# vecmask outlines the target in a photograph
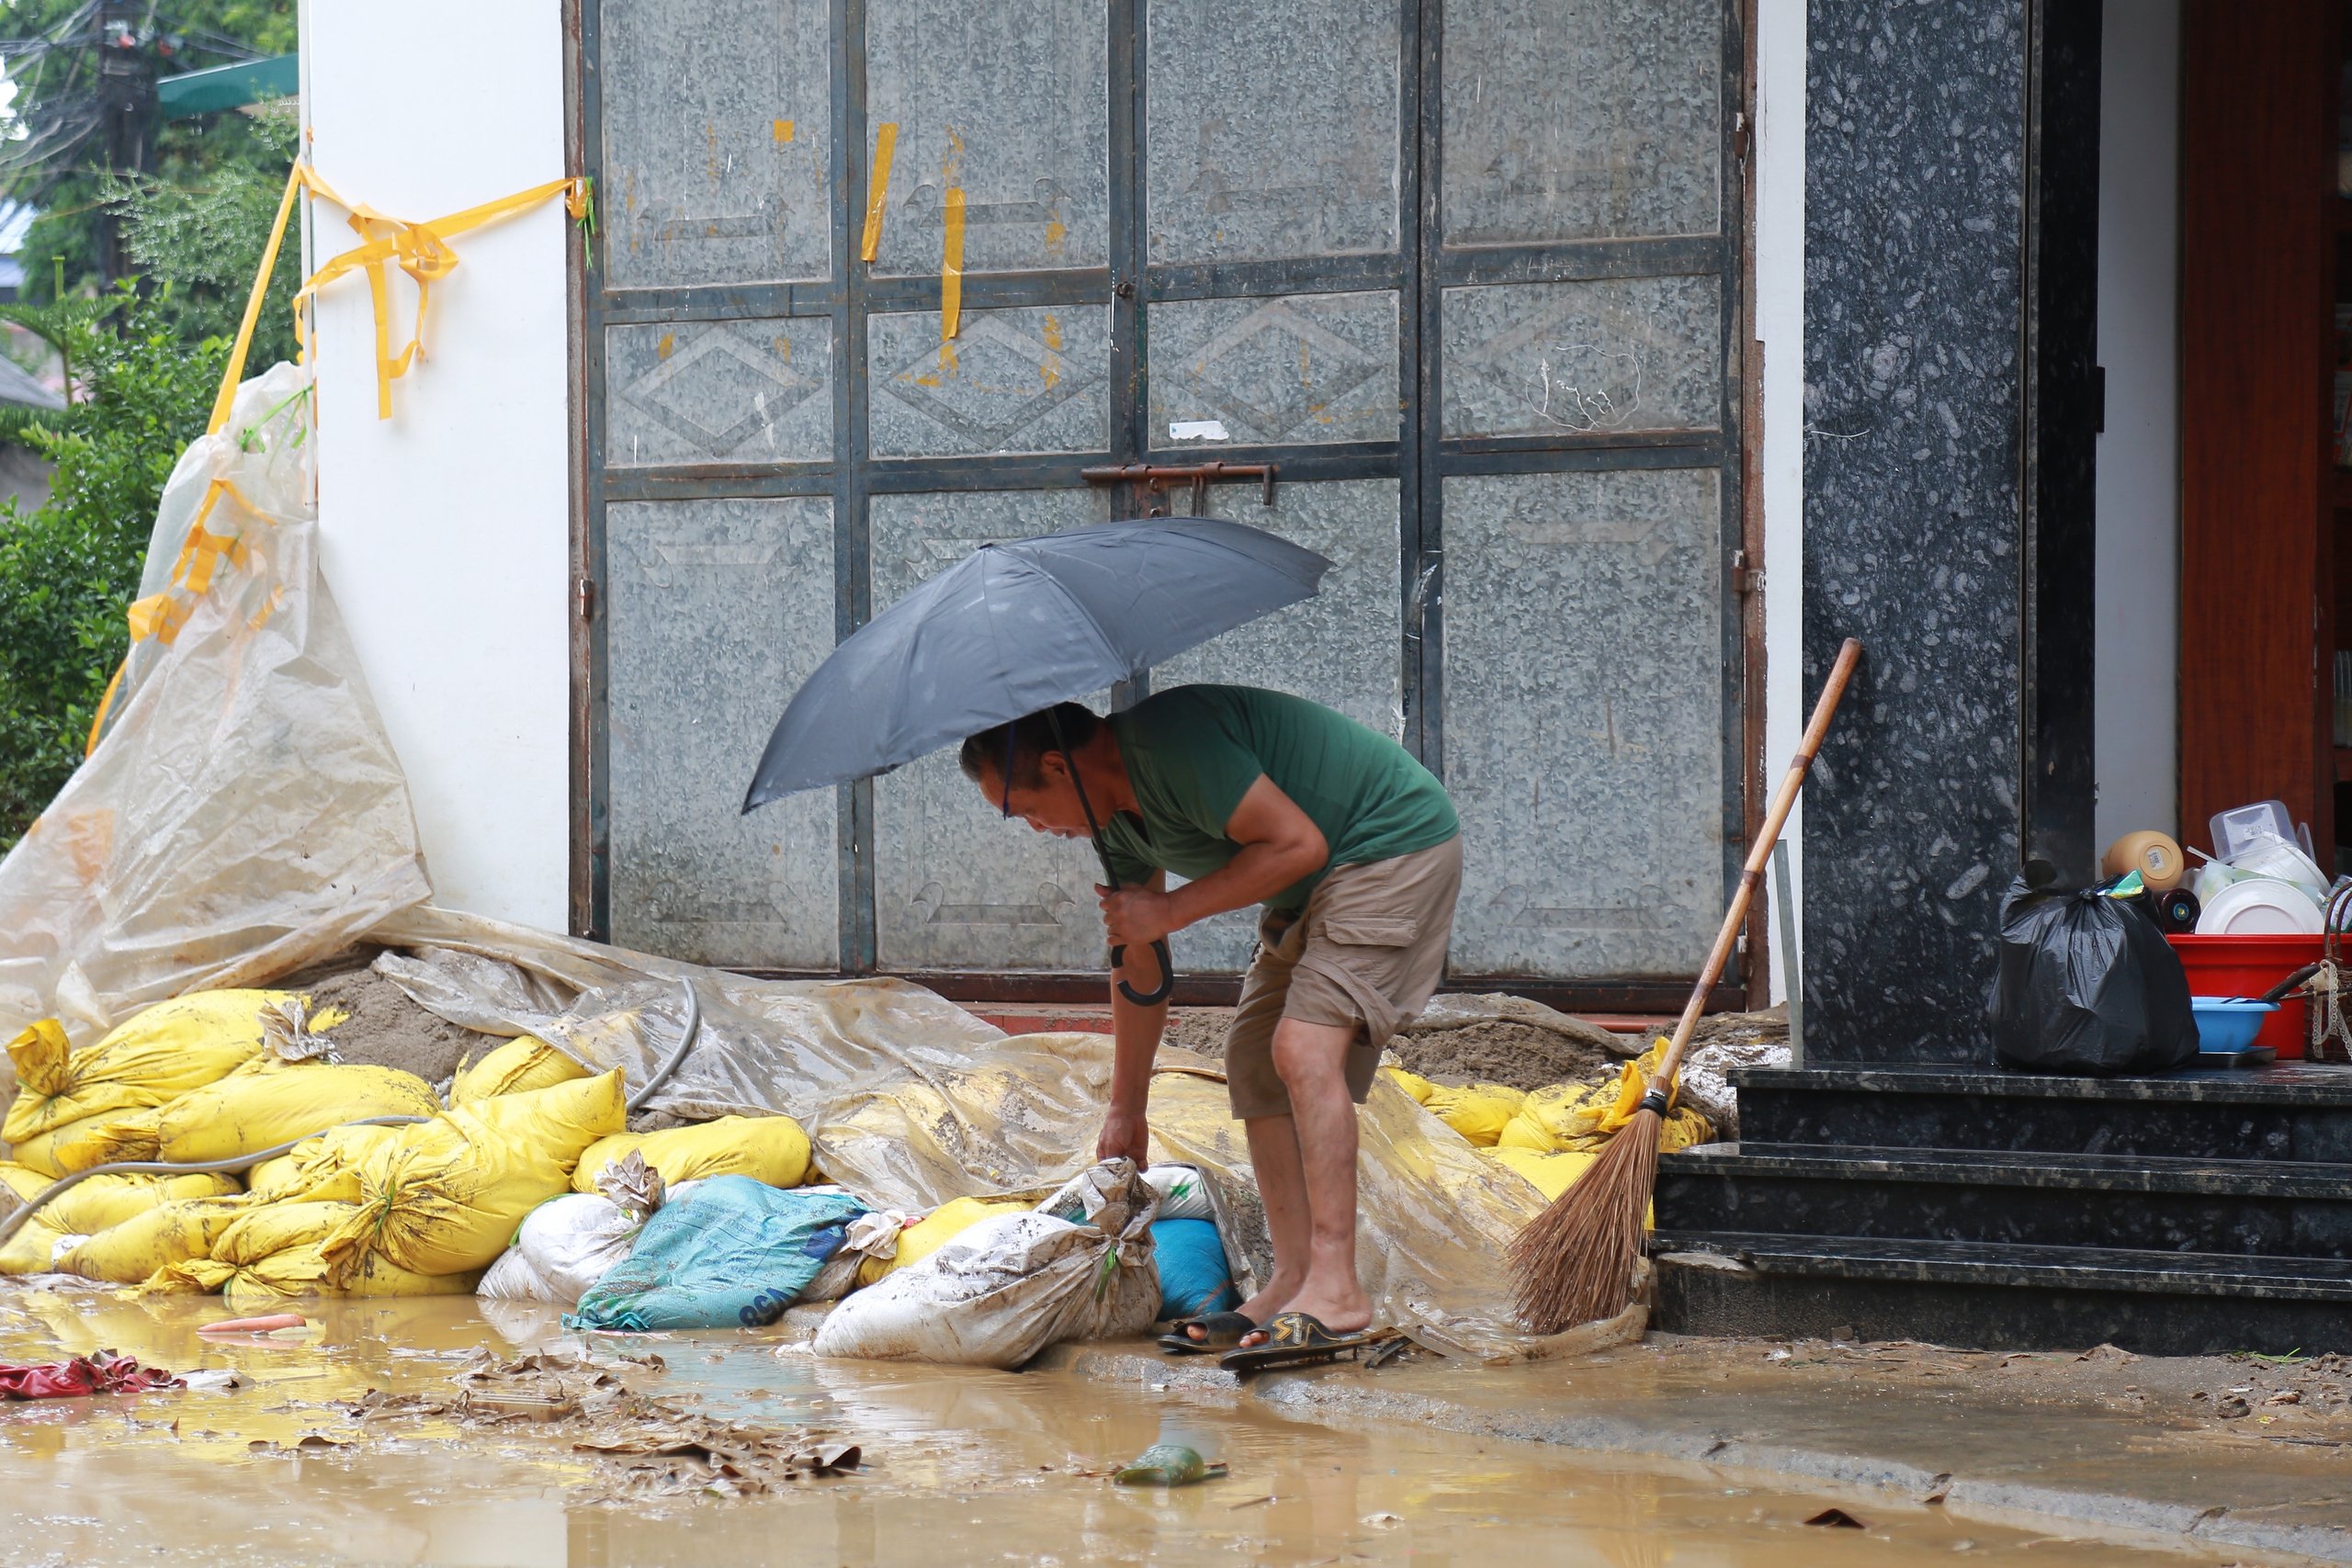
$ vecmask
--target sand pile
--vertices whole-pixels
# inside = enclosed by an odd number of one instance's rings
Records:
[[[341,1062],[380,1066],[406,1071],[436,1087],[451,1077],[464,1058],[478,1058],[504,1043],[504,1039],[449,1022],[415,1003],[395,983],[369,967],[381,949],[360,945],[273,984],[278,987],[307,992],[313,1016],[332,1006],[352,1015],[326,1032]]]

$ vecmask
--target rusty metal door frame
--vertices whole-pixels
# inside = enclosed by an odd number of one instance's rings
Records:
[[[1400,0],[1398,249],[1395,253],[1249,263],[1151,264],[1145,233],[1146,0],[1108,0],[1109,265],[964,275],[963,308],[1108,305],[1113,316],[1110,447],[1095,453],[875,458],[868,448],[867,314],[939,309],[937,276],[876,276],[855,257],[854,226],[863,218],[872,133],[865,105],[865,0],[831,0],[830,275],[822,280],[614,289],[605,286],[611,214],[585,242],[575,310],[575,589],[571,919],[575,934],[608,938],[610,913],[605,510],[614,502],[826,496],[834,508],[836,637],[849,636],[873,611],[868,502],[875,493],[1083,488],[1082,468],[1148,459],[1148,302],[1393,289],[1400,299],[1399,439],[1317,445],[1231,445],[1217,453],[1233,463],[1278,463],[1283,482],[1381,478],[1399,480],[1405,743],[1442,778],[1445,661],[1442,480],[1448,476],[1638,468],[1708,468],[1719,472],[1725,600],[1723,618],[1724,863],[1726,887],[1738,873],[1760,728],[1742,697],[1759,689],[1761,633],[1733,552],[1751,549],[1743,443],[1747,382],[1748,211],[1743,136],[1753,113],[1747,4],[1724,0],[1719,220],[1716,234],[1449,247],[1442,234],[1442,0]],[[1514,282],[1564,282],[1679,275],[1720,277],[1723,381],[1718,430],[1447,439],[1442,433],[1441,306],[1446,288]],[[605,464],[605,331],[614,325],[829,317],[834,339],[831,460],[612,468]],[[872,973],[876,966],[873,789],[869,781],[839,792],[840,973]],[[604,163],[601,0],[567,0],[571,166],[595,176]],[[1586,1010],[1679,1006],[1682,993],[1668,982],[1561,982],[1458,975],[1452,986],[1499,986]],[[1100,977],[976,973],[918,975],[953,995],[1099,1000]],[[1229,999],[1232,981],[1203,976],[1179,1000]],[[1718,1001],[1736,1006],[1742,987],[1725,983]]]

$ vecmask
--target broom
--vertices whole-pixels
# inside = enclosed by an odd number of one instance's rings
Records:
[[[1521,1320],[1532,1332],[1547,1335],[1622,1313],[1628,1304],[1654,1185],[1661,1131],[1684,1050],[1744,922],[1756,887],[1863,649],[1859,640],[1846,639],[1787,773],[1777,789],[1726,915],[1655,1077],[1632,1119],[1612,1137],[1592,1167],[1514,1239],[1509,1254],[1516,1277],[1516,1304]]]

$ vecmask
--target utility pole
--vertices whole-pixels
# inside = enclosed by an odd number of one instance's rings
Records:
[[[107,171],[119,176],[139,176],[153,172],[158,111],[155,62],[147,40],[141,35],[148,17],[144,6],[109,2],[100,9],[98,48],[100,128]],[[111,212],[102,212],[97,224],[97,259],[102,286],[108,288],[131,271],[120,232],[120,220]]]

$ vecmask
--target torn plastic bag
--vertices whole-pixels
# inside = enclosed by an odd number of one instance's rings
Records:
[[[2094,888],[2070,893],[2041,890],[2022,875],[2010,886],[2002,904],[1999,966],[1988,1005],[1996,1057],[2007,1066],[2033,1071],[2096,1075],[2164,1072],[2194,1061],[2199,1039],[2183,964],[2153,920],[2131,905]]]
[[[428,897],[406,786],[333,598],[318,571],[309,371],[282,363],[238,388],[227,428],[192,442],[164,489],[134,615],[135,637],[95,750],[0,866],[0,1034],[56,1016],[75,1045],[89,1044],[143,1006],[191,990],[244,987],[338,951],[392,911]]]
[[[928,1258],[849,1297],[826,1317],[811,1348],[821,1358],[901,1359],[1012,1369],[1055,1342],[1136,1333],[1155,1319],[1160,1302],[1151,1229],[1159,1199],[1129,1159],[1104,1161],[1083,1171],[1031,1213],[998,1215],[966,1230]]]

